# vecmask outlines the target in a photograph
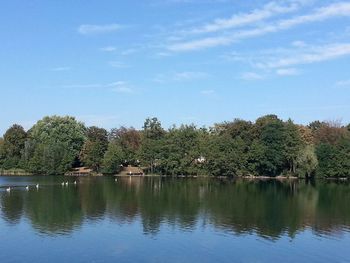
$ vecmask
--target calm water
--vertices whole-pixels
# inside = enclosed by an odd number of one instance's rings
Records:
[[[0,177],[0,262],[202,262],[350,262],[350,185],[345,183],[265,182],[231,181],[192,179],[124,178],[115,182],[113,178],[81,178],[77,185],[61,186],[62,177]],[[8,185],[14,187],[10,194],[5,190]],[[27,184],[33,187],[29,191],[24,190]],[[37,182],[41,185],[37,191],[34,186]]]

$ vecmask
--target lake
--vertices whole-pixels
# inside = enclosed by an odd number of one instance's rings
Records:
[[[107,177],[95,178],[78,178],[78,183],[74,186],[74,178],[52,177],[0,177],[0,262],[181,262],[350,262],[350,184],[344,183],[318,181],[314,182],[296,181],[255,181],[183,178],[174,179],[153,177],[149,178],[119,178],[117,182],[112,178]],[[69,186],[61,186],[62,181],[70,181]],[[12,187],[11,193],[5,190],[8,186]],[[37,183],[41,184],[38,190],[34,187]],[[29,192],[24,188],[30,186]]]

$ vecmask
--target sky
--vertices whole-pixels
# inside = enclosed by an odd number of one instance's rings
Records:
[[[290,118],[297,123],[306,124],[314,120],[340,120],[345,124],[350,122],[350,1],[292,0],[245,1],[237,0],[130,0],[126,1],[108,0],[59,0],[5,0],[0,3],[0,136],[15,122],[28,129],[38,120],[47,115],[71,115],[88,125],[96,125],[108,129],[122,125],[141,128],[146,117],[158,117],[166,128],[174,124],[193,123],[199,126],[210,126],[215,123],[239,118],[253,121],[258,117],[268,114],[276,114],[284,120]]]

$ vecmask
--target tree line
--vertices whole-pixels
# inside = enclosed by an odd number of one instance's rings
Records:
[[[146,173],[167,175],[242,176],[271,176],[326,177],[350,177],[350,125],[345,126],[337,122],[327,122],[315,121],[307,125],[298,125],[291,120],[283,121],[275,115],[267,115],[259,118],[254,122],[238,119],[228,122],[218,123],[209,128],[186,125],[164,129],[157,118],[147,118],[141,130],[125,127],[116,128],[109,131],[95,126],[87,127],[73,117],[49,116],[39,121],[26,132],[21,125],[13,124],[0,139],[0,170],[20,169],[37,174],[63,174],[73,168],[83,166],[88,167],[99,173],[108,174],[118,174],[123,166],[132,165],[142,167]]]

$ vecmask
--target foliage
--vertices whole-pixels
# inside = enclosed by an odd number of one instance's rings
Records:
[[[2,149],[4,157],[3,160],[3,168],[7,169],[14,168],[19,168],[21,158],[22,150],[23,152],[25,142],[27,137],[27,133],[25,131],[22,126],[15,124],[7,130],[4,135]]]
[[[123,126],[119,128],[112,129],[109,135],[109,140],[114,143],[118,144],[120,146],[124,153],[126,163],[131,164],[137,165],[138,163],[138,152],[140,148],[141,142],[141,133],[132,127],[130,128],[123,127]]]
[[[350,177],[350,126],[342,126],[338,121],[328,122],[314,121],[307,126],[294,124],[291,120],[283,121],[275,115],[266,115],[253,122],[238,119],[228,122],[218,123],[208,129],[198,128],[194,125],[183,125],[165,130],[157,118],[149,118],[145,120],[142,130],[123,127],[113,129],[109,132],[96,126],[86,128],[83,124],[68,116],[64,117],[56,116],[46,117],[39,121],[26,133],[20,125],[14,125],[7,130],[0,142],[0,169],[22,168],[29,172],[44,174],[62,174],[74,167],[86,166],[96,171],[111,174],[119,173],[124,165],[140,165],[145,172],[176,176],[181,175],[242,176],[250,175],[259,176],[271,176],[288,175],[304,177]]]
[[[316,151],[319,163],[318,169],[318,173],[320,176],[331,177],[350,177],[350,138],[343,138],[339,143],[335,145],[324,143],[318,145]]]
[[[317,168],[318,164],[318,160],[316,155],[315,150],[313,145],[308,145],[303,149],[301,150],[297,158],[296,163],[297,161],[297,166],[296,171],[299,176],[309,178],[313,177]]]
[[[75,118],[67,116],[65,117],[54,116],[50,117],[45,117],[34,125],[29,131],[29,138],[25,145],[23,154],[27,169],[32,172],[46,174],[62,174],[78,163],[79,153],[86,139],[85,128],[83,124],[75,120]]]
[[[83,164],[91,168],[97,172],[101,166],[103,158],[108,146],[108,135],[105,129],[93,126],[86,129],[86,133],[87,139],[84,144],[81,150],[80,155],[80,159]]]
[[[116,174],[120,172],[121,170],[122,163],[124,162],[125,158],[125,157],[124,153],[122,149],[118,144],[114,143],[109,143],[108,148],[105,154],[103,159],[102,172],[108,174]]]

